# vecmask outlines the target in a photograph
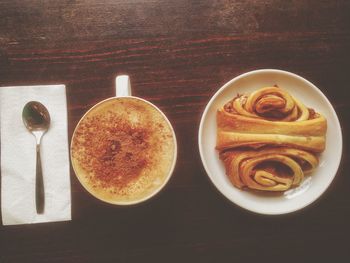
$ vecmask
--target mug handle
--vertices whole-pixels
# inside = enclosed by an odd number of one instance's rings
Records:
[[[131,88],[130,79],[128,75],[120,75],[116,77],[116,85],[115,87],[116,97],[132,96],[131,92]]]

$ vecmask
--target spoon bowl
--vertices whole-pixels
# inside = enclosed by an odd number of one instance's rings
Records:
[[[50,125],[50,115],[47,109],[44,105],[39,102],[35,101],[30,101],[24,106],[22,115],[23,121],[27,129],[32,132],[33,131],[47,131]]]

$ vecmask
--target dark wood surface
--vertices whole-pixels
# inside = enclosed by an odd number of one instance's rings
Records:
[[[158,105],[167,115],[174,126],[178,139],[179,155],[175,172],[165,190],[149,202],[134,207],[120,208],[105,204],[92,197],[82,188],[71,169],[72,199],[72,221],[46,224],[0,227],[0,262],[222,262],[305,262],[309,260],[324,262],[346,262],[350,252],[350,211],[349,128],[350,107],[349,100],[350,80],[350,1],[309,1],[258,0],[244,1],[136,0],[34,1],[0,1],[0,86],[57,83],[66,84],[69,115],[69,139],[77,122],[87,109],[102,99],[113,96],[114,76],[125,73],[130,75],[134,94]],[[245,211],[227,201],[210,182],[201,164],[197,144],[198,128],[201,114],[210,98],[221,85],[241,73],[258,68],[277,68],[294,72],[316,84],[334,105],[340,119],[343,131],[344,145],[342,164],[332,185],[318,201],[302,211],[282,216],[262,216]]]

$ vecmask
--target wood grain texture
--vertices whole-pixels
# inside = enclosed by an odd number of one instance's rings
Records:
[[[69,139],[77,122],[87,109],[102,99],[113,96],[114,76],[125,73],[130,75],[134,94],[155,103],[165,112],[174,126],[178,138],[179,156],[174,175],[164,191],[151,201],[135,207],[119,208],[99,202],[84,191],[71,169],[73,221],[69,222],[24,226],[0,227],[0,262],[212,262],[243,261],[247,262],[302,261],[339,261],[350,255],[348,239],[350,235],[349,147],[350,115],[349,93],[350,73],[350,1],[297,0],[293,1],[271,0],[232,1],[228,0],[184,0],[172,1],[168,0],[48,1],[0,1],[0,86],[57,83],[66,84],[69,116]],[[294,214],[272,217],[261,216],[247,212],[228,202],[208,180],[198,155],[197,138],[200,117],[206,104],[218,88],[238,74],[258,68],[277,68],[294,72],[310,80],[324,92],[333,104],[341,121],[344,138],[344,147],[342,164],[334,182],[325,194],[310,207]]]

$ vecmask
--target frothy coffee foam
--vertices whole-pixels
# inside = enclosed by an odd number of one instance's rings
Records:
[[[79,123],[74,133],[71,151],[73,166],[77,176],[86,189],[95,196],[107,202],[122,204],[137,201],[146,198],[159,189],[167,180],[175,158],[175,140],[173,132],[168,122],[158,110],[143,100],[132,98],[115,98],[103,102],[89,111]]]

